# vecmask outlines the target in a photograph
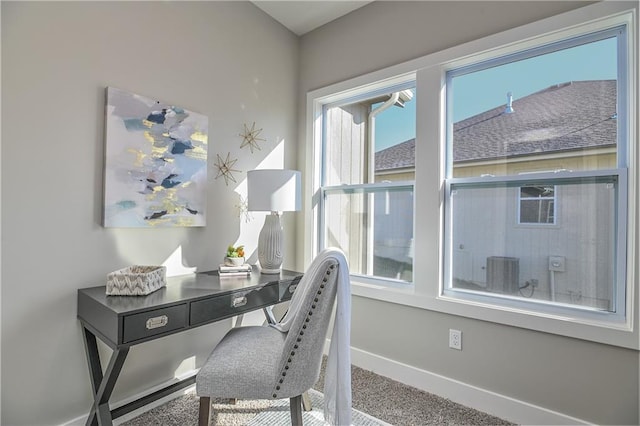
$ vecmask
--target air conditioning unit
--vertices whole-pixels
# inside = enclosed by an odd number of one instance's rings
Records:
[[[519,258],[498,256],[492,256],[487,258],[486,276],[487,288],[488,291],[503,293],[516,293],[519,289]]]

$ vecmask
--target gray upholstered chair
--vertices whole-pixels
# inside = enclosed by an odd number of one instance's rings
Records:
[[[302,304],[292,321],[288,333],[269,326],[250,326],[234,328],[229,331],[214,349],[197,375],[196,392],[200,399],[199,426],[210,425],[211,398],[252,399],[273,399],[290,398],[291,421],[293,425],[302,425],[302,394],[310,389],[318,380],[324,344],[336,295],[337,279],[339,266],[335,259],[329,258],[317,264],[312,263],[307,274],[315,270],[315,276],[305,276],[306,291],[298,285]]]

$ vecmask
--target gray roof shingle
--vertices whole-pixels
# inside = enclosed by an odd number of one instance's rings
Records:
[[[616,146],[616,80],[596,80],[571,82],[555,85],[512,102],[514,113],[505,113],[505,104],[460,121],[454,124],[454,137],[453,148],[454,162],[477,161],[501,158],[602,147]],[[415,166],[414,156],[415,140],[411,139],[376,153],[376,171],[382,171]]]

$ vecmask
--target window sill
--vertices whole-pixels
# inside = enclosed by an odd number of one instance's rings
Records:
[[[352,277],[351,282],[351,289],[352,295],[403,305],[413,307],[427,309],[427,296],[416,294],[415,287],[412,283],[401,286],[392,286],[384,284],[376,284],[360,281]]]
[[[631,349],[640,350],[639,334],[633,332],[633,327],[627,323],[614,323],[602,321],[591,321],[555,314],[543,313],[510,307],[471,301],[449,296],[441,296],[437,297],[421,292],[412,284],[400,287],[358,281],[356,277],[352,277],[351,284],[351,295],[374,300],[474,319],[551,334],[616,346]]]

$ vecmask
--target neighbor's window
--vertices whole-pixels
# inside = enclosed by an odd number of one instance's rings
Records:
[[[626,27],[619,27],[530,49],[450,70],[446,76],[448,124],[447,138],[445,272],[445,293],[457,297],[477,299],[499,304],[526,303],[531,307],[580,309],[586,316],[598,312],[624,317],[626,237],[626,119]]]
[[[415,88],[413,83],[351,98],[345,101],[323,105],[323,127],[322,178],[320,212],[320,248],[333,246],[341,248],[346,254],[352,274],[373,278],[405,282],[413,282],[413,267],[415,144]]]
[[[556,215],[555,211],[556,201],[556,187],[549,185],[526,185],[520,187],[518,192],[519,196],[519,201],[518,224],[556,224],[555,219]]]

